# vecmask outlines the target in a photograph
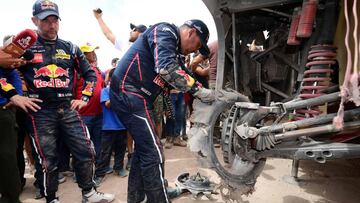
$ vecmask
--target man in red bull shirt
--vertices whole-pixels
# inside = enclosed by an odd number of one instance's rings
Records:
[[[36,42],[30,49],[34,54],[34,59],[29,63],[19,68],[24,75],[28,90],[29,97],[43,99],[40,110],[36,112],[30,112],[29,116],[32,126],[30,133],[38,159],[36,165],[37,173],[36,177],[38,181],[41,192],[46,198],[46,203],[55,203],[59,202],[56,193],[58,189],[58,164],[57,141],[60,136],[70,150],[73,155],[74,161],[74,167],[78,184],[82,191],[82,203],[99,202],[110,202],[114,200],[114,195],[97,192],[93,181],[95,151],[84,124],[76,110],[80,109],[86,105],[93,93],[93,89],[96,84],[96,77],[95,72],[91,69],[89,64],[79,48],[70,42],[59,39],[57,34],[59,29],[59,17],[58,6],[51,1],[37,0],[33,7],[33,15],[32,20],[37,28],[38,38]],[[81,99],[73,100],[73,82],[75,70],[81,74],[85,81],[82,93]]]

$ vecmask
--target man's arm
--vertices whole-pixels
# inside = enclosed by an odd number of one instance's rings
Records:
[[[192,72],[196,72],[195,71],[200,63],[202,63],[206,58],[200,54],[199,54],[195,57],[194,57],[190,64],[190,65]]]
[[[36,102],[42,102],[42,100],[34,98],[31,98],[20,96],[16,90],[15,90],[14,86],[9,83],[7,83],[7,79],[3,77],[0,77],[0,95],[8,99],[15,105],[21,108],[26,112],[28,112],[29,109],[35,112],[38,112],[36,111],[42,108],[35,103]]]
[[[110,42],[115,45],[115,42],[116,38],[112,31],[110,29],[104,21],[102,17],[103,12],[98,12],[98,9],[94,9],[93,11],[94,15],[97,20],[100,27],[103,33]]]
[[[18,67],[22,65],[26,64],[26,61],[20,58],[15,58],[11,55],[4,52],[2,47],[0,47],[0,66],[4,68],[13,68]]]
[[[166,24],[160,24],[155,27],[152,32],[149,36],[148,41],[152,49],[155,63],[155,71],[169,84],[175,88],[183,92],[188,92],[206,102],[214,100],[215,97],[213,92],[207,89],[202,88],[201,84],[196,82],[196,81],[193,77],[186,73],[186,71],[181,68],[181,65],[177,58],[178,54],[177,45],[178,47],[178,36],[176,35],[177,31],[172,27]]]

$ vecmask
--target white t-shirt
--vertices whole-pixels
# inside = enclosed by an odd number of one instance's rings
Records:
[[[120,52],[120,58],[119,56],[120,60],[122,57],[130,47],[132,43],[127,40],[129,39],[125,40],[121,38],[116,37],[115,39],[115,43],[114,45],[115,49],[119,50]]]

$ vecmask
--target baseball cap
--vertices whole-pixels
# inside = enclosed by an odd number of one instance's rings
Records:
[[[87,43],[85,44],[81,46],[80,45],[80,50],[84,53],[93,52],[94,50],[99,48],[99,46],[93,46],[89,43]]]
[[[139,25],[135,25],[131,23],[130,22],[130,26],[131,30],[135,29],[137,31],[141,33],[146,32],[144,31],[148,28],[146,26],[141,24]]]
[[[51,15],[57,16],[59,19],[59,12],[57,4],[54,3],[48,0],[38,0],[34,3],[33,8],[33,16],[37,17],[38,19],[42,20]]]
[[[184,25],[186,25],[192,28],[195,28],[198,35],[200,39],[202,47],[198,51],[204,56],[208,56],[210,52],[208,47],[207,44],[209,37],[209,31],[205,23],[200,20],[196,19],[192,19],[194,20],[189,20],[184,23]]]

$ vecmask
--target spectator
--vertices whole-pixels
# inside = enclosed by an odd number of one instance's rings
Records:
[[[38,39],[30,49],[35,56],[31,63],[24,65],[18,69],[23,73],[29,94],[29,98],[41,98],[44,102],[40,104],[41,109],[36,112],[29,112],[30,122],[32,125],[31,135],[39,159],[36,164],[37,170],[43,170],[44,175],[40,177],[40,188],[42,193],[45,197],[47,203],[55,203],[59,202],[56,193],[58,189],[58,165],[57,140],[60,135],[73,155],[74,161],[74,167],[78,184],[82,191],[82,202],[86,203],[95,202],[110,202],[114,200],[114,195],[97,192],[93,181],[93,173],[95,152],[85,126],[77,111],[86,105],[93,94],[93,90],[96,86],[96,73],[91,68],[85,57],[78,47],[71,43],[58,38],[59,22],[59,18],[58,5],[48,0],[37,0],[33,6],[33,15],[32,20],[37,29]],[[73,100],[73,81],[75,68],[83,76],[85,81],[81,100]]]
[[[102,17],[103,13],[101,9],[98,8],[93,10],[94,15],[97,20],[100,27],[102,31],[108,40],[114,45],[117,50],[125,52],[128,48],[128,46],[125,41],[127,41],[120,38],[116,37],[111,30],[107,25],[103,19]],[[138,38],[147,28],[145,25],[138,25],[130,24],[131,31],[130,32],[130,36],[128,40],[128,41],[132,43],[136,41]],[[127,146],[128,150],[128,161],[126,167],[126,169],[130,169],[132,153],[134,152],[133,145],[133,139],[128,131],[128,142]],[[160,96],[156,103],[157,104],[156,109],[162,109],[161,105],[162,103],[162,99]],[[162,115],[161,113],[154,114],[156,118],[159,118],[155,121],[159,121]],[[157,128],[159,129],[160,124],[157,124]]]
[[[96,163],[100,161],[102,130],[101,132],[102,122],[102,110],[100,102],[101,89],[104,87],[104,79],[101,70],[97,66],[97,56],[95,50],[99,48],[98,46],[93,46],[88,43],[81,46],[80,45],[80,49],[84,54],[92,69],[96,74],[96,85],[93,91],[93,95],[89,101],[88,101],[87,105],[80,109],[79,112],[89,131],[90,137],[93,142],[95,147],[96,157]],[[84,79],[81,78],[79,73],[79,71],[77,75],[75,98],[80,100],[82,96],[81,90],[84,85]]]
[[[182,140],[181,137],[181,132],[184,125],[185,119],[185,115],[186,111],[185,106],[184,93],[176,89],[174,89],[170,91],[170,97],[174,110],[175,116],[175,120],[170,118],[167,118],[166,123],[166,130],[167,136],[165,144],[165,148],[170,149],[173,145],[182,147],[186,147],[187,145],[186,141]]]
[[[217,40],[208,44],[208,45],[210,52],[209,56],[204,56],[200,54],[195,57],[191,63],[190,66],[191,67],[193,72],[197,72],[200,75],[208,75],[209,79],[209,88],[211,89],[215,89],[216,82],[217,62],[218,45],[218,41]],[[208,73],[204,72],[207,69],[203,70],[199,69],[198,64],[200,64],[208,58],[209,60],[209,66]]]
[[[171,86],[183,91],[190,91],[199,98],[204,101],[214,101],[214,92],[200,87],[191,76],[187,75],[181,67],[180,54],[186,55],[200,49],[202,54],[207,55],[208,51],[206,43],[209,36],[209,32],[207,27],[201,20],[189,20],[179,28],[174,25],[167,23],[161,23],[154,25],[143,33],[129,49],[121,60],[113,75],[111,84],[110,99],[113,109],[134,138],[135,144],[135,150],[130,172],[128,184],[128,202],[141,202],[146,196],[149,203],[157,203],[170,202],[165,188],[163,168],[164,159],[162,146],[156,132],[152,116],[153,114],[153,103],[157,96],[165,86]]]
[[[127,136],[126,129],[121,122],[114,112],[110,109],[111,105],[109,97],[109,86],[102,89],[101,96],[100,100],[102,105],[103,111],[103,123],[102,128],[103,132],[102,139],[102,148],[100,161],[97,167],[96,172],[96,176],[95,181],[98,187],[103,180],[106,174],[107,169],[109,165],[113,147],[115,152],[114,165],[114,169],[115,175],[122,177],[126,177],[128,174],[124,167],[124,157],[126,149],[127,140]],[[115,69],[111,69],[107,77],[111,78]]]
[[[25,111],[31,110],[35,112],[41,108],[34,102],[40,102],[42,100],[20,96],[22,92],[21,81],[20,77],[14,69],[7,69],[16,66],[27,63],[21,59],[17,59],[6,53],[0,47],[0,122],[1,136],[0,149],[0,172],[0,195],[1,193],[0,202],[3,203],[19,203],[19,196],[22,188],[17,161],[17,143],[15,109],[11,107],[14,105],[21,107]]]
[[[113,58],[111,61],[111,66],[112,66],[111,68],[106,70],[105,72],[105,76],[109,76],[108,75],[110,71],[111,70],[115,68],[116,68],[117,65],[119,61],[119,58],[115,57],[117,58]],[[105,77],[105,81],[103,82],[105,82],[105,86],[108,86],[109,83],[111,78],[107,77]]]

